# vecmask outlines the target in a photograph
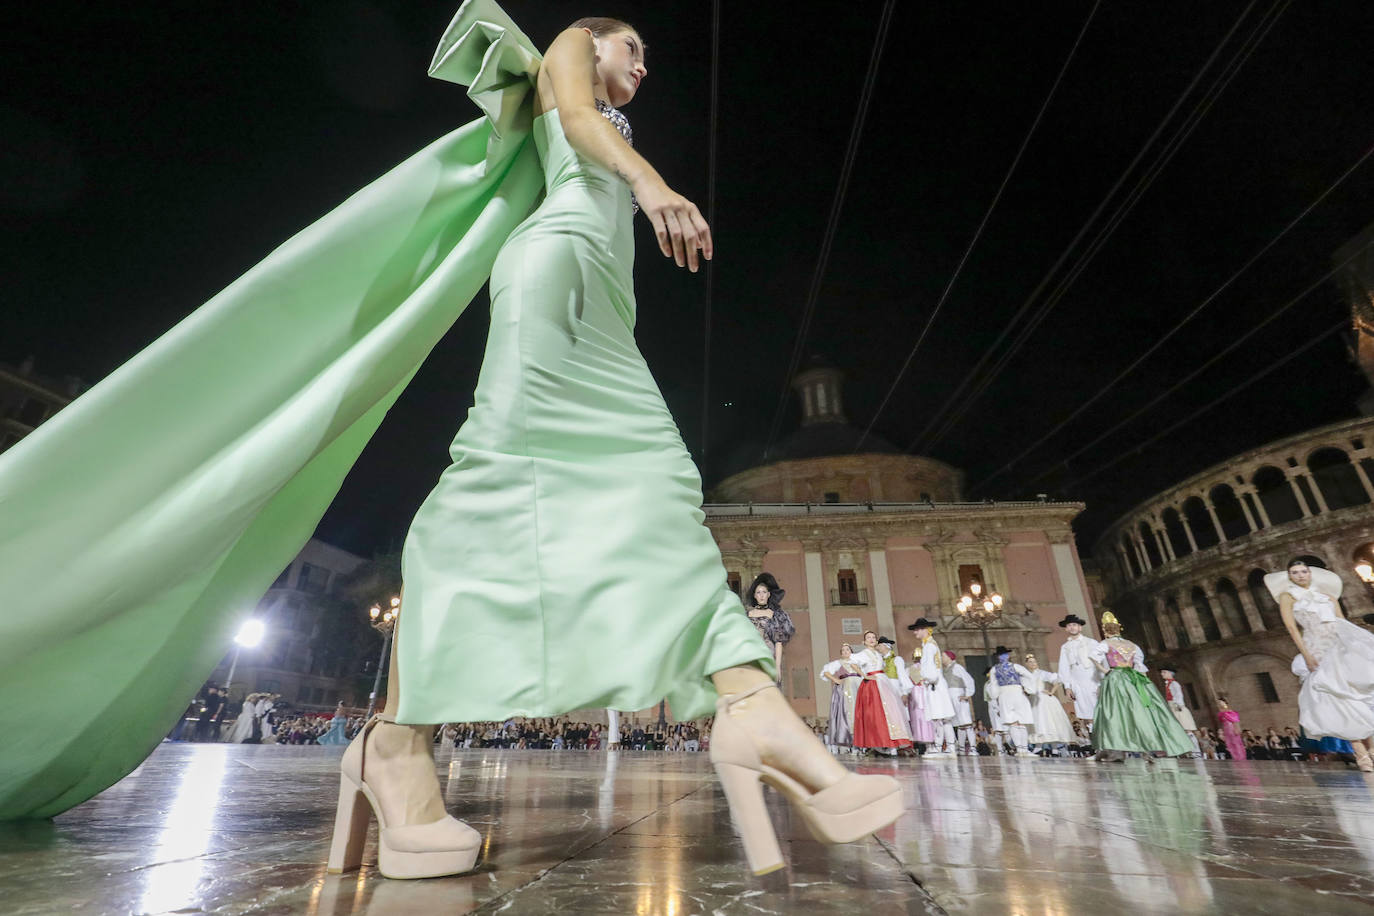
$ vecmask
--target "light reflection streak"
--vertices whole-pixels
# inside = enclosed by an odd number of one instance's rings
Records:
[[[155,865],[146,871],[147,878],[138,911],[156,913],[188,909],[194,905],[200,878],[205,864],[202,856],[210,846],[227,760],[224,747],[196,747],[184,771],[163,825],[153,857],[153,862],[164,861],[168,864]]]

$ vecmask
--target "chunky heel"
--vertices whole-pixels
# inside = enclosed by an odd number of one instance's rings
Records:
[[[764,804],[762,788],[765,783],[781,792],[805,821],[813,837],[827,844],[853,843],[894,822],[905,812],[900,784],[890,776],[849,774],[826,788],[814,790],[784,772],[763,762],[751,736],[730,717],[729,707],[763,690],[776,688],[771,682],[739,694],[719,697],[711,739],[710,756],[728,800],[736,830],[743,841],[750,868],[756,875],[782,868],[783,858]]]
[[[327,871],[334,874],[358,868],[361,864],[370,817],[375,817],[378,824],[378,869],[384,877],[406,879],[439,877],[473,870],[482,847],[482,835],[448,814],[430,823],[389,826],[377,797],[365,776],[366,744],[369,733],[381,722],[392,722],[389,718],[378,715],[371,719],[345,752],[340,764],[341,775],[339,800]]]
[[[369,804],[362,792],[347,776],[341,775],[338,806],[327,868],[328,873],[337,874],[356,869],[361,865],[370,815]]]
[[[735,828],[742,841],[750,870],[756,875],[766,874],[784,867],[782,854],[764,802],[763,789],[759,771],[735,764],[717,763],[715,768],[727,800]]]

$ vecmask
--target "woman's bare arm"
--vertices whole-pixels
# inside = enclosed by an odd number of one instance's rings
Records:
[[[546,53],[539,78],[539,94],[544,111],[556,106],[565,136],[575,152],[621,177],[634,191],[640,207],[652,223],[663,254],[695,272],[698,268],[698,250],[708,260],[714,255],[710,230],[695,204],[670,189],[651,164],[634,150],[595,108],[595,44],[588,30],[571,28],[559,34]]]
[[[1285,593],[1279,596],[1279,606],[1282,620],[1297,648],[1304,658],[1310,671],[1315,671],[1317,666],[1316,661],[1310,654],[1305,645],[1301,631],[1296,623],[1293,613],[1295,601],[1291,594]]]

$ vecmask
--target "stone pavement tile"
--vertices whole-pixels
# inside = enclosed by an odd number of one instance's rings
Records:
[[[1038,916],[1042,914],[1078,914],[1123,913],[1165,916],[1192,914],[1292,916],[1304,912],[1329,916],[1370,916],[1374,909],[1367,901],[1327,894],[1319,896],[1311,890],[1257,878],[1200,876],[1195,874],[1125,876],[1054,871],[1009,870],[993,867],[930,866],[923,871],[923,885],[937,904],[950,914],[999,914],[1003,916]]]

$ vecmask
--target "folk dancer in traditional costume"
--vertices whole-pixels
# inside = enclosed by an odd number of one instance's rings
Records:
[[[1338,603],[1343,585],[1338,575],[1328,570],[1309,566],[1298,558],[1289,563],[1285,572],[1268,574],[1264,582],[1279,603],[1281,616],[1308,669],[1299,697],[1300,724],[1310,738],[1334,737],[1350,743],[1360,770],[1374,773],[1374,648],[1374,634],[1346,619]]]
[[[1144,663],[1144,652],[1138,645],[1122,637],[1121,625],[1113,613],[1105,612],[1101,621],[1103,634],[1107,637],[1094,649],[1093,660],[1104,675],[1098,694],[1098,702],[1092,730],[1092,742],[1097,751],[1097,760],[1120,759],[1125,752],[1138,752],[1151,759],[1153,754],[1161,752],[1170,756],[1180,756],[1192,752],[1192,744],[1160,694],[1146,676],[1148,669]]]
[[[833,751],[841,749],[852,749],[853,737],[853,709],[856,695],[863,673],[852,658],[852,648],[847,642],[841,645],[840,657],[823,666],[820,679],[831,682],[831,697],[828,728],[826,741]],[[852,688],[845,690],[852,683]]]
[[[1087,622],[1076,615],[1070,614],[1057,624],[1068,632],[1067,638],[1060,650],[1057,672],[1069,700],[1074,703],[1074,714],[1077,719],[1084,721],[1090,731],[1094,715],[1098,692],[1102,679],[1102,674],[1092,660],[1092,654],[1097,641],[1081,632]]]
[[[988,743],[991,756],[1000,756],[1005,753],[1006,728],[1001,716],[993,668],[989,668],[982,693],[989,712],[989,720],[988,727],[990,734]]]
[[[912,711],[913,736],[916,730],[918,713],[916,699],[918,689],[925,693],[919,714],[931,723],[932,733],[931,746],[925,757],[953,757],[955,752],[954,704],[944,674],[943,655],[931,632],[938,624],[922,616],[907,628],[915,633],[918,643],[913,653],[912,680],[913,688],[909,698],[909,707]]]
[[[972,728],[974,723],[972,701],[972,697],[976,687],[974,680],[968,672],[957,660],[956,653],[947,649],[944,654],[944,674],[955,713],[953,723],[956,730],[956,745],[959,752],[976,756],[976,739]]]
[[[868,631],[864,637],[864,647],[851,657],[863,672],[863,678],[858,690],[853,721],[853,745],[856,750],[870,748],[882,753],[895,755],[898,749],[912,746],[912,737],[906,708],[894,683],[895,677],[891,678],[887,675],[884,656],[879,650],[879,641],[876,632]]]
[[[1047,748],[1056,756],[1063,756],[1067,745],[1076,741],[1072,725],[1060,702],[1053,694],[1053,686],[1061,680],[1056,673],[1040,668],[1035,655],[1028,653],[1025,657],[1025,666],[1030,676],[1024,679],[1030,690],[1029,698],[1032,711],[1031,744],[1043,749]]]
[[[1186,698],[1182,686],[1174,679],[1175,671],[1171,669],[1159,669],[1165,687],[1164,695],[1171,711],[1178,720],[1180,725],[1188,735],[1194,747],[1194,757],[1201,757],[1201,748],[1198,740],[1196,723],[1186,703]]]
[[[1004,646],[998,646],[995,651],[997,661],[992,670],[992,681],[1002,723],[1018,755],[1029,756],[1029,727],[1035,724],[1028,696],[1029,669],[1010,660],[1011,650]]]

